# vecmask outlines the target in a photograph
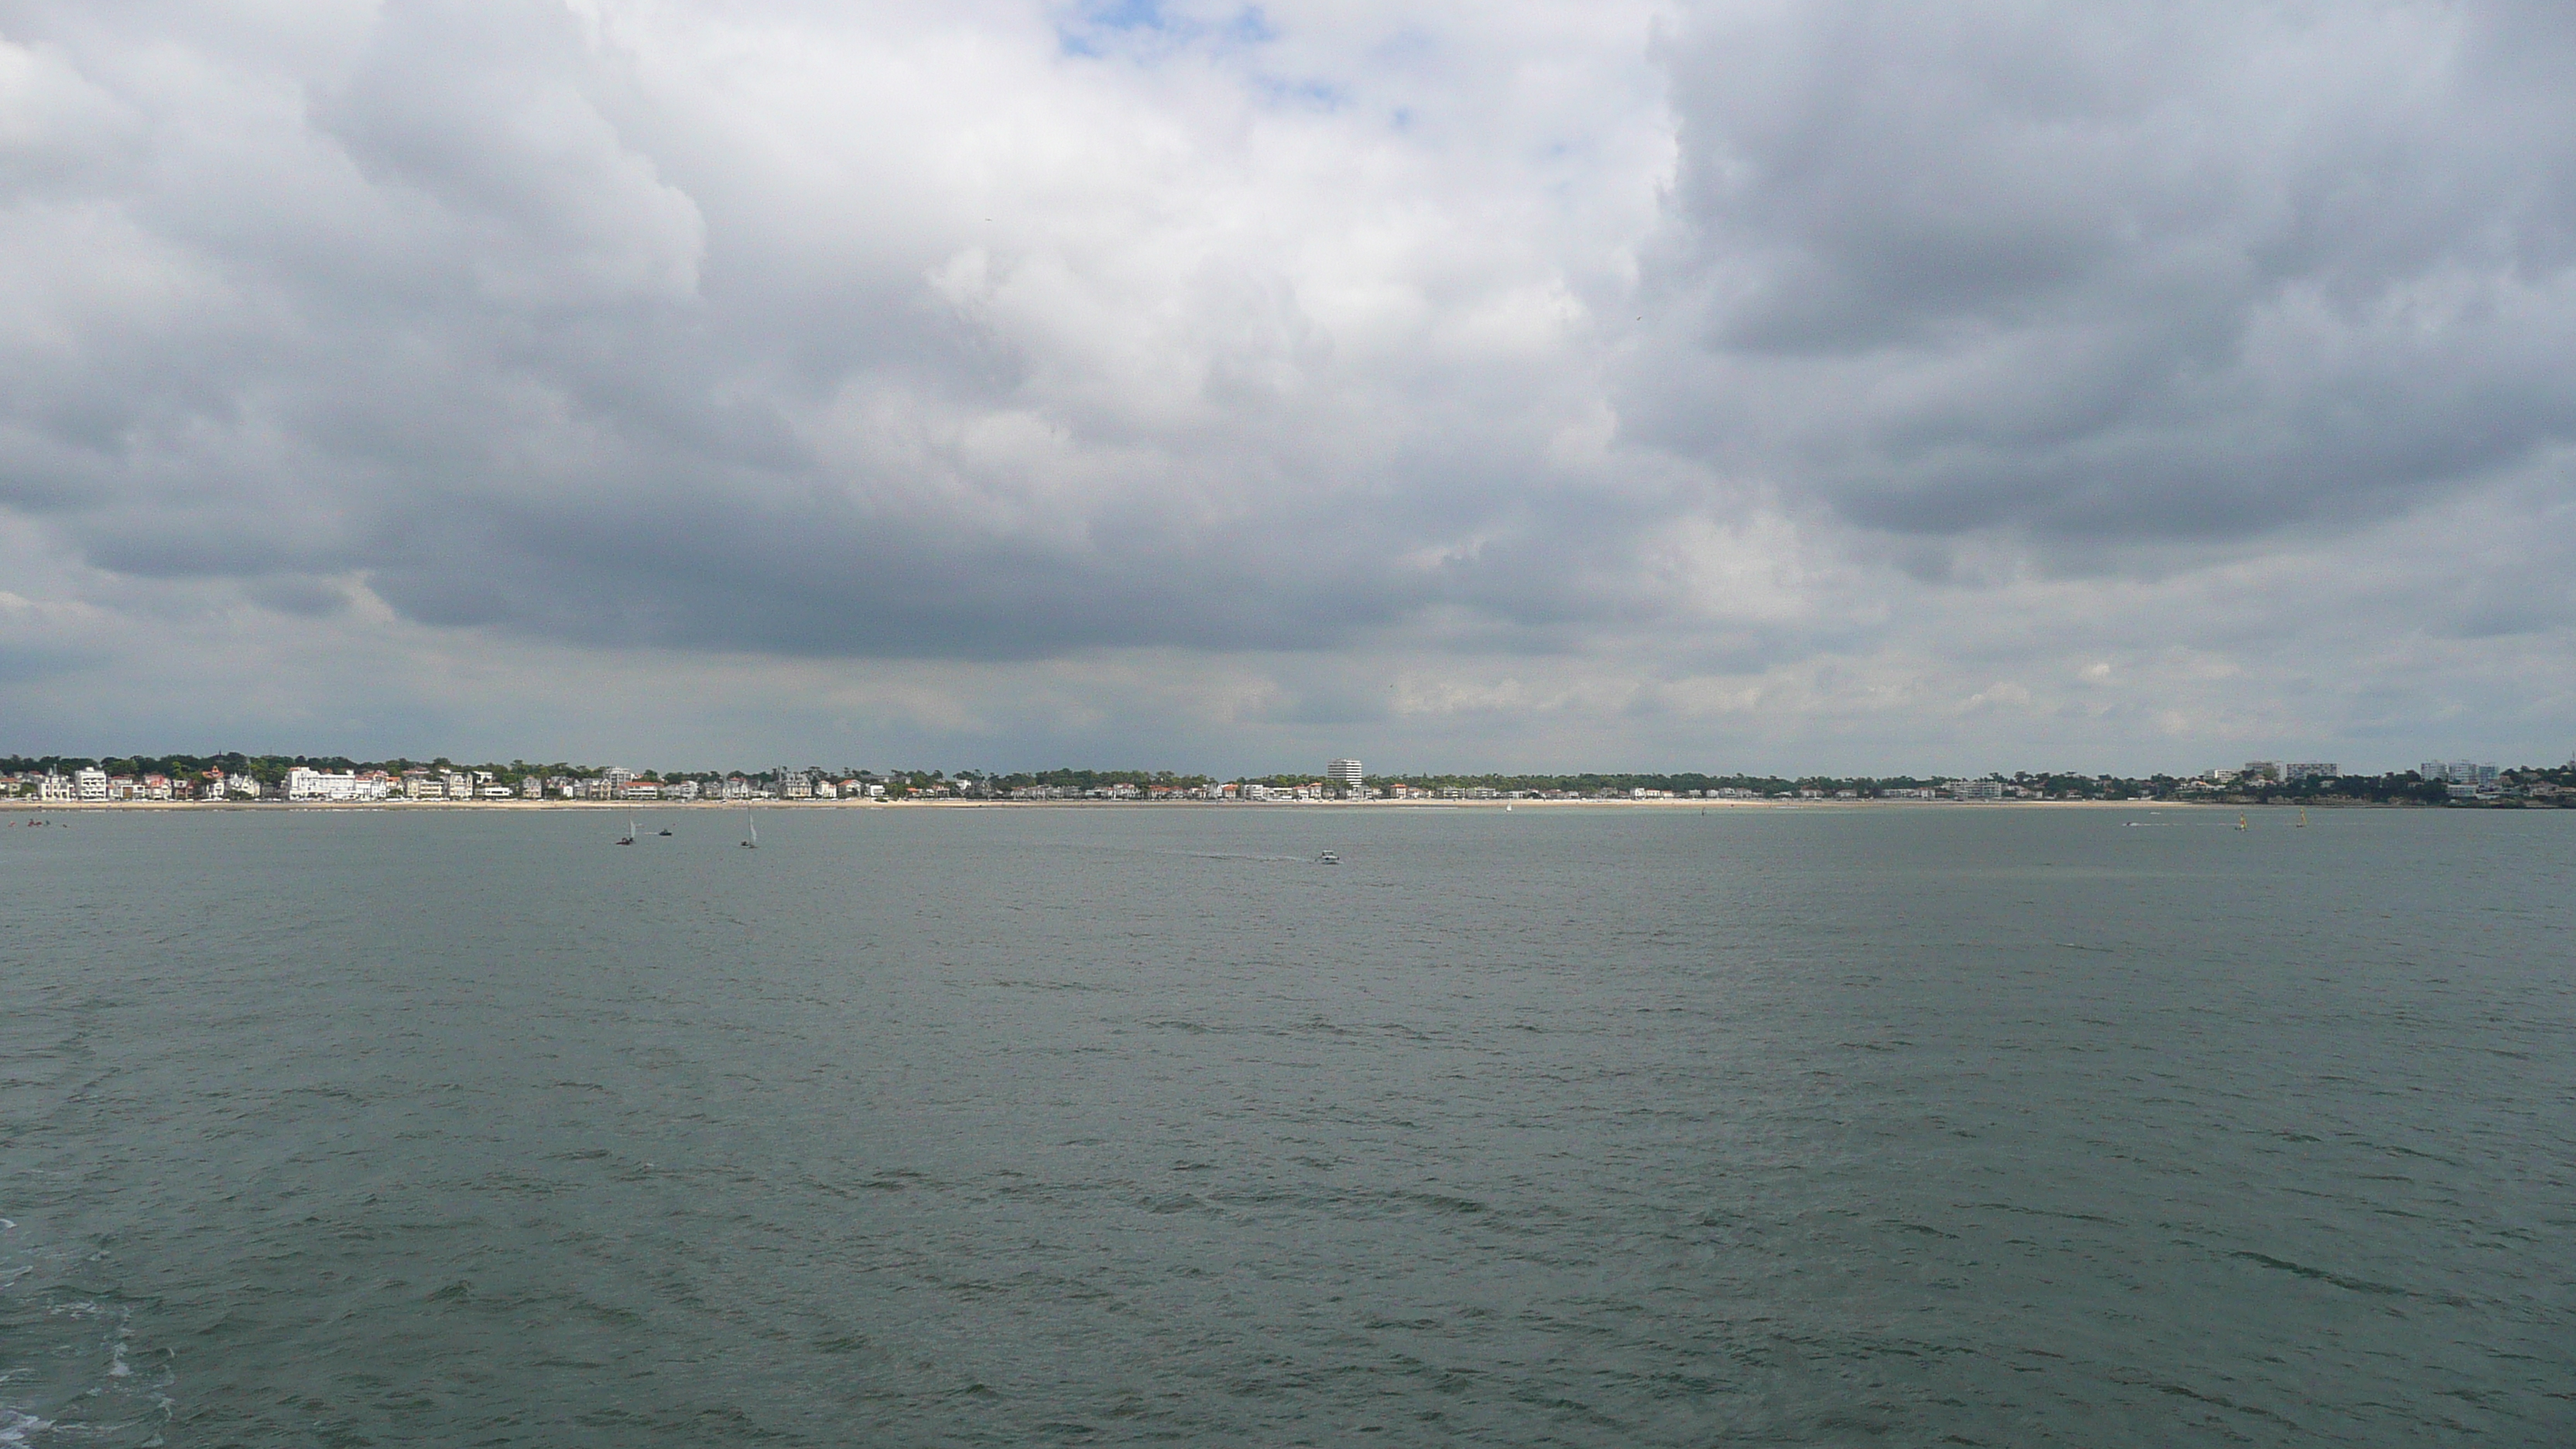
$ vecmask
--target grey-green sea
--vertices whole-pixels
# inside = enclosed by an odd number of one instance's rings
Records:
[[[2253,811],[1920,807],[1798,809],[1217,807],[767,810],[747,851],[743,813],[674,807],[638,817],[564,810],[100,810],[0,830],[0,1445],[2084,1445],[2576,1444],[2576,812]]]

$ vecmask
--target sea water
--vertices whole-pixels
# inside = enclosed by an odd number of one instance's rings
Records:
[[[1801,809],[1030,808],[769,810],[751,852],[739,811],[661,809],[624,848],[625,812],[486,810],[90,811],[0,833],[0,1445],[1432,1444],[2549,1445],[2576,1442],[2576,812],[2254,812],[1932,806]]]

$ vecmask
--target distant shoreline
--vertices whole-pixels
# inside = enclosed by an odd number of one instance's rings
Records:
[[[922,809],[1260,810],[1325,808],[1345,810],[1695,809],[2105,809],[2136,810],[2412,809],[2430,806],[2376,802],[2193,802],[2154,800],[2038,800],[1970,801],[1891,799],[1665,799],[1272,801],[1014,800],[965,799],[788,801],[402,800],[368,801],[139,801],[44,802],[0,798],[0,808],[33,813],[274,811],[517,812],[568,810],[598,812],[769,810]]]

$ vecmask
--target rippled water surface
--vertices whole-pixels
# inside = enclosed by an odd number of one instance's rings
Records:
[[[0,835],[0,1445],[1429,1444],[2566,1444],[2576,1441],[2576,813],[2317,812],[2305,831],[2273,814],[1967,808],[1430,810],[1241,808],[769,811],[751,852],[738,814],[666,809],[633,849],[608,844],[626,817],[571,811],[93,813]]]

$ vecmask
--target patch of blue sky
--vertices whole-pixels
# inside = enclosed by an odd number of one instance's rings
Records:
[[[1247,46],[1265,44],[1276,40],[1279,34],[1260,7],[1249,6],[1242,9],[1220,29],[1229,43]]]
[[[1278,32],[1260,6],[1243,6],[1214,19],[1172,8],[1163,0],[1086,0],[1071,7],[1056,25],[1060,49],[1067,54],[1098,58],[1114,53],[1166,52],[1185,47],[1201,47],[1220,51],[1255,47],[1278,39]]]
[[[1296,79],[1267,76],[1254,76],[1253,84],[1264,99],[1275,105],[1325,111],[1344,109],[1351,103],[1350,95],[1343,87],[1318,79]]]
[[[1219,57],[1245,57],[1278,39],[1279,33],[1261,6],[1244,6],[1219,13],[1212,7],[1199,14],[1189,13],[1186,0],[1090,0],[1072,9],[1058,25],[1059,45],[1064,54],[1096,59],[1115,57],[1148,63],[1184,50]],[[1246,65],[1248,84],[1263,101],[1273,106],[1306,110],[1335,111],[1353,104],[1346,87],[1324,79],[1269,76]]]
[[[1096,3],[1083,7],[1085,21],[1092,27],[1124,31],[1149,30],[1168,30],[1173,20],[1165,14],[1161,0],[1109,0],[1109,3]]]

